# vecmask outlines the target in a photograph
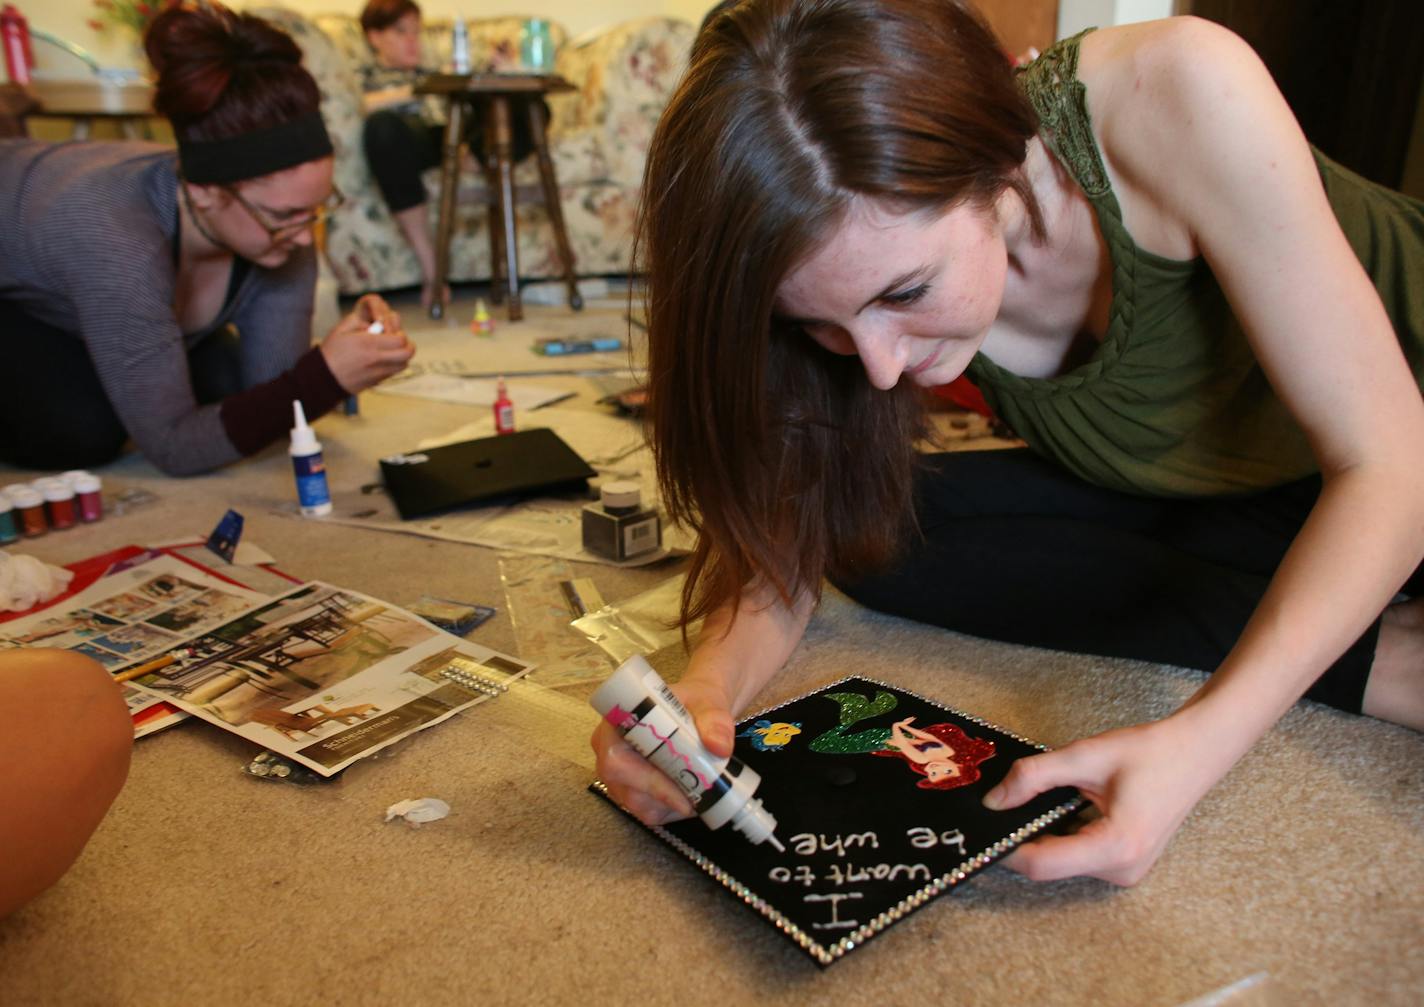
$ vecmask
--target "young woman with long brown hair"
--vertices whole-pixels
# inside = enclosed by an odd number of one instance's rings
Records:
[[[320,94],[292,38],[256,17],[209,4],[166,9],[151,25],[144,44],[157,75],[154,110],[172,122],[178,150],[151,144],[0,141],[0,327],[8,365],[0,378],[0,461],[34,468],[63,469],[100,465],[116,457],[130,438],[162,470],[175,475],[207,471],[286,438],[294,398],[302,401],[309,419],[404,368],[413,351],[395,314],[379,297],[368,296],[315,347],[311,347],[311,320],[317,266],[312,229],[338,195],[332,186],[332,147],[319,113]],[[383,335],[367,331],[376,319],[384,324]]]
[[[1009,807],[1058,784],[1078,786],[1102,815],[1073,836],[1042,838],[1016,851],[1009,864],[1038,880],[1084,874],[1130,885],[1145,874],[1194,805],[1301,695],[1424,729],[1424,599],[1411,601],[1424,548],[1424,399],[1424,204],[1365,182],[1312,150],[1259,59],[1229,31],[1191,17],[1096,31],[1063,41],[1016,74],[978,18],[947,0],[743,0],[720,11],[697,37],[688,73],[659,125],[650,156],[640,243],[649,280],[650,420],[668,509],[699,530],[683,611],[707,620],[679,690],[712,751],[730,752],[733,719],[792,653],[826,579],[879,610],[1000,640],[1197,667],[1214,673],[1178,712],[1019,761],[985,803]],[[918,455],[923,390],[967,372],[1029,450]],[[676,790],[601,727],[593,739],[601,776],[621,803],[650,823],[689,811]]]

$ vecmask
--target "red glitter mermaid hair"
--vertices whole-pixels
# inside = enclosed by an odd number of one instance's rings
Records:
[[[981,776],[978,765],[994,755],[996,751],[993,742],[970,737],[959,727],[950,723],[936,723],[920,729],[947,744],[954,754],[944,761],[951,761],[960,768],[960,775],[938,780],[929,780],[927,769],[897,749],[891,748],[877,750],[871,753],[878,756],[888,756],[901,758],[917,773],[927,778],[918,781],[917,786],[923,789],[951,790],[976,782]]]

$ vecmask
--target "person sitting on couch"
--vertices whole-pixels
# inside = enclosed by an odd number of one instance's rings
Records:
[[[297,399],[313,419],[353,394],[402,370],[413,352],[396,315],[380,297],[368,296],[314,348],[310,342],[317,265],[312,229],[340,197],[332,185],[333,149],[319,113],[319,91],[291,37],[258,18],[209,3],[201,8],[171,7],[153,21],[144,44],[157,75],[154,108],[172,123],[178,150],[153,144],[0,142],[0,333],[7,359],[0,377],[0,461],[50,470],[93,467],[116,458],[130,438],[163,471],[176,476],[208,471],[286,438]],[[380,320],[384,334],[367,331]]]
[[[440,163],[445,121],[442,103],[429,97],[422,101],[413,91],[419,77],[432,70],[420,67],[421,10],[414,0],[369,0],[359,17],[373,60],[359,68],[367,117],[363,132],[363,146],[372,174],[405,239],[418,260],[423,277],[422,306],[428,309],[438,295],[442,304],[449,302],[449,288],[435,274],[435,253],[427,218],[426,193],[421,174]],[[517,163],[533,150],[527,100],[511,102],[512,158]],[[465,138],[475,157],[483,162],[485,122],[478,102],[467,111]],[[496,48],[489,69],[496,72],[513,67],[514,56]]]

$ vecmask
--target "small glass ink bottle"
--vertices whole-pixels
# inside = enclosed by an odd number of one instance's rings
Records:
[[[618,561],[630,559],[661,549],[661,519],[656,509],[643,509],[641,502],[641,492],[638,482],[616,481],[602,485],[600,502],[587,504],[582,510],[582,540],[585,550]]]

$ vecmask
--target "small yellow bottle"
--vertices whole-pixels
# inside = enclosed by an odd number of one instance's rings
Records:
[[[471,324],[471,330],[474,335],[488,336],[492,335],[494,330],[494,322],[483,299],[478,299],[473,320]]]

